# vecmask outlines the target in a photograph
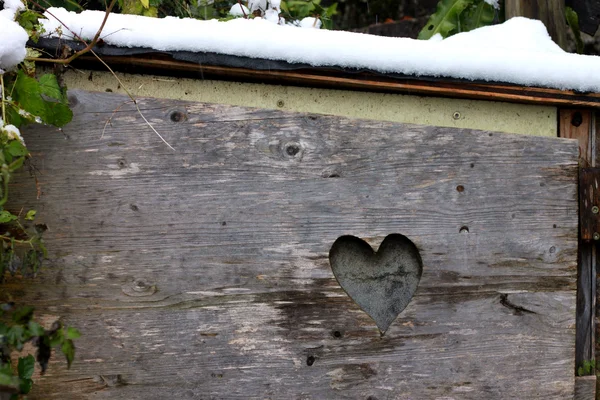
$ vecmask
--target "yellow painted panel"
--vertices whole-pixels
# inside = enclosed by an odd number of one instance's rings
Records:
[[[334,115],[358,118],[438,126],[490,130],[510,133],[557,137],[557,107],[473,100],[441,98],[418,96],[310,88],[250,83],[126,74],[119,73],[119,78],[136,97],[155,97],[273,109]],[[92,91],[112,91],[118,93],[125,93],[113,76],[109,72],[70,71],[65,74],[65,81],[68,87]]]

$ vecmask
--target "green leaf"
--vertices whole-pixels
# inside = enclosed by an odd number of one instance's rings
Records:
[[[21,70],[18,70],[17,77],[13,89],[13,98],[23,109],[32,114],[40,117],[44,119],[46,112],[46,107],[44,99],[41,96],[41,89],[37,80],[28,76]]]
[[[149,0],[140,0],[140,2],[144,8],[148,9],[150,5],[149,2]]]
[[[7,340],[9,345],[14,347],[19,351],[23,348],[24,332],[24,328],[20,325],[15,325],[10,327],[6,335]]]
[[[0,386],[16,389],[18,388],[18,378],[13,375],[11,369],[10,364],[6,363],[7,364],[0,364]]]
[[[75,351],[75,347],[73,341],[70,339],[66,339],[63,343],[61,347],[61,351],[62,351],[66,358],[68,366],[69,369],[74,359]]]
[[[10,172],[13,172],[21,168],[25,160],[25,157],[20,157],[15,160],[11,162],[11,163],[8,167]]]
[[[42,336],[44,335],[44,331],[43,327],[39,324],[33,321],[29,321],[28,328],[31,336],[35,337],[38,336]]]
[[[478,0],[477,3],[467,8],[461,15],[461,25],[460,27],[462,32],[466,32],[485,26],[491,25],[493,22],[495,17],[496,11],[493,6],[482,0]]]
[[[18,217],[9,212],[5,210],[4,211],[0,211],[0,224],[7,223],[11,221],[16,220]]]
[[[34,356],[30,354],[26,357],[19,357],[18,364],[18,374],[19,378],[24,379],[30,379],[34,373],[35,360]]]
[[[20,324],[26,324],[32,319],[34,311],[34,307],[30,306],[25,306],[16,310],[13,314],[12,318],[15,323]]]
[[[24,379],[20,379],[19,385],[19,389],[21,394],[27,394],[31,391],[33,384],[33,380],[29,379],[30,378],[26,378]]]
[[[42,93],[47,96],[56,100],[58,100],[64,103],[66,99],[65,95],[59,85],[56,76],[52,74],[45,74],[39,78],[39,85]]]
[[[63,126],[70,122],[73,118],[73,114],[71,110],[67,104],[47,102],[47,110],[46,119],[42,118],[45,122],[51,125],[59,127]]]
[[[64,97],[64,94],[59,95],[55,86],[56,78],[51,78],[44,75],[42,85],[35,79],[26,75],[23,70],[19,70],[14,86],[12,90],[14,100],[18,106],[31,114],[40,118],[44,122],[56,126],[63,126],[71,121],[73,115]],[[59,101],[51,101],[44,99],[43,95],[51,99]],[[25,122],[21,117],[20,122]],[[55,96],[60,98],[56,100]]]
[[[49,345],[50,347],[54,347],[60,345],[62,345],[65,339],[64,338],[63,329],[59,329],[51,335],[49,339],[50,339]]]
[[[459,18],[461,13],[469,6],[473,4],[475,0],[440,0],[437,6],[436,12],[432,14],[424,28],[420,32],[417,39],[427,40],[439,33],[445,38],[460,31],[459,26],[460,22]]]
[[[29,154],[29,152],[27,149],[20,140],[13,140],[8,144],[7,149],[8,153],[14,157],[25,156]]]
[[[30,210],[26,213],[25,220],[33,221],[35,219],[36,213],[38,211],[34,210]]]
[[[582,40],[579,26],[578,17],[577,13],[570,7],[565,7],[565,14],[567,23],[572,31],[575,38],[576,44],[577,54],[583,54],[584,49],[584,45]]]
[[[67,329],[66,336],[67,339],[76,339],[80,337],[81,335],[81,334],[77,329],[72,327],[68,327]]]
[[[40,14],[34,11],[30,10],[25,10],[17,15],[16,21],[25,29],[30,37],[34,28],[38,24],[38,20],[41,16]]]

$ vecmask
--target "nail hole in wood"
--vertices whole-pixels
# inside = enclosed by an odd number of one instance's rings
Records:
[[[464,234],[469,233],[469,228],[466,226],[462,226],[459,231],[459,233],[463,233]]]
[[[456,188],[456,190],[460,193],[464,192],[464,186],[462,185],[458,185]]]
[[[315,361],[315,357],[313,356],[308,356],[307,359],[306,364],[307,362],[307,366],[311,366],[313,365]]]
[[[299,146],[296,144],[289,144],[285,147],[285,153],[292,157],[298,154],[300,150]]]
[[[79,101],[75,95],[69,95],[68,98],[69,106],[72,107],[76,106],[79,102]]]
[[[134,204],[130,204],[130,208],[131,210],[136,212],[140,210],[139,209],[138,206]]]
[[[333,336],[336,338],[341,338],[343,335],[341,331],[337,330],[333,332]]]
[[[575,112],[572,117],[571,122],[572,125],[576,127],[578,127],[582,124],[583,120],[583,118],[580,112]]]
[[[121,169],[126,167],[126,160],[123,159],[119,159],[117,163],[119,167],[120,169],[121,167]]]
[[[475,164],[473,163],[471,163],[470,166],[470,168],[474,168]]]
[[[170,114],[170,120],[173,122],[180,122],[184,120],[185,120],[185,114],[182,114],[184,113],[177,111],[175,111]]]
[[[226,221],[222,221],[221,224],[222,226],[226,226],[227,225]]]

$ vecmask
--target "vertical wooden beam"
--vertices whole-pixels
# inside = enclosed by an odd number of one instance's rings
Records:
[[[566,33],[565,4],[564,0],[505,0],[505,15],[506,19],[519,16],[541,20],[545,25],[551,37],[561,48],[566,49],[567,42]]]
[[[595,242],[585,241],[580,240],[578,254],[578,279],[576,333],[576,369],[586,362],[595,361],[596,317],[596,285],[596,267],[597,255]],[[562,109],[559,113],[559,133],[560,137],[575,139],[579,141],[580,155],[580,168],[594,167],[598,164],[596,146],[596,118],[592,111],[581,109]],[[592,399],[595,397],[589,397],[590,390],[595,389],[595,376],[576,380],[576,400]]]

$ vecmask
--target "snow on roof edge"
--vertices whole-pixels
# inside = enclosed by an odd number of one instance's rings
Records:
[[[316,67],[339,67],[349,69],[366,69],[384,73],[396,73],[421,77],[442,77],[552,88],[585,92],[600,92],[600,61],[600,57],[566,53],[551,40],[544,25],[539,21],[522,18],[514,18],[500,25],[491,26],[460,34],[441,41],[420,41],[407,38],[390,38],[350,32],[309,29],[277,25],[262,19],[237,19],[225,22],[166,17],[162,19],[120,14],[111,14],[101,36],[107,44],[120,47],[146,47],[161,51],[181,51],[204,52],[307,64]],[[104,12],[86,11],[79,14],[52,7],[46,15],[45,28],[53,37],[59,37],[57,30],[62,31],[63,38],[73,36],[48,14],[53,14],[79,35],[87,39],[94,36],[104,16]]]

